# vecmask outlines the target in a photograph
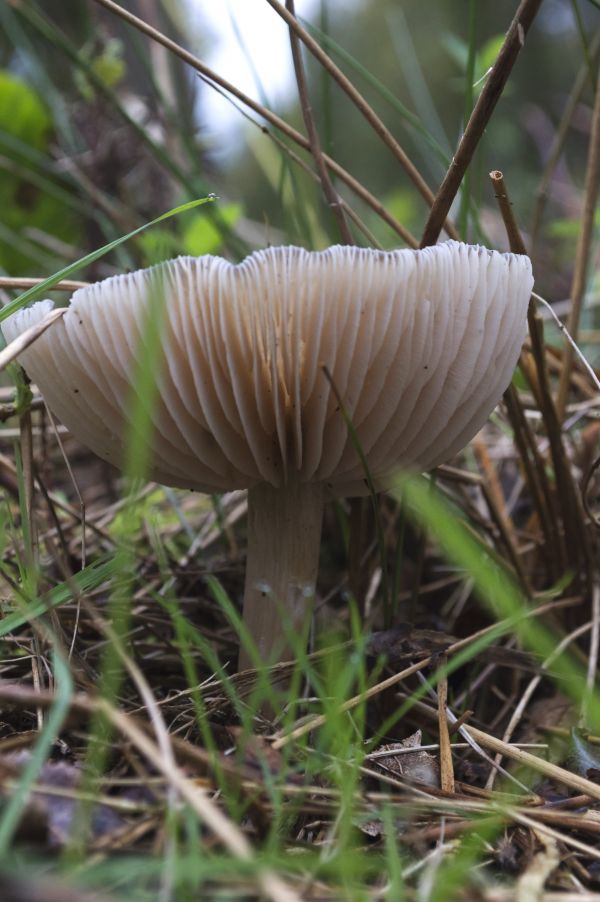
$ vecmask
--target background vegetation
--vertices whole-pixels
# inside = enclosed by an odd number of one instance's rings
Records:
[[[406,898],[524,899],[590,893],[597,884],[600,714],[596,689],[600,612],[597,547],[598,378],[567,345],[542,300],[530,314],[531,333],[512,385],[487,428],[458,459],[425,481],[401,478],[379,501],[376,516],[368,505],[339,503],[327,509],[318,589],[317,638],[290,666],[235,675],[245,540],[244,494],[207,498],[130,480],[96,459],[51,420],[38,393],[12,365],[0,389],[1,578],[0,896],[7,899]],[[123,5],[156,31],[153,36],[100,2],[8,0],[0,5],[0,287],[5,304],[36,279],[50,276],[181,204],[215,193],[220,199],[164,220],[68,275],[91,281],[182,253],[220,253],[234,260],[270,242],[319,248],[341,240],[340,223],[324,199],[316,158],[297,145],[285,123],[305,135],[305,121],[296,101],[267,119],[268,96],[251,110],[237,93],[242,128],[229,148],[213,147],[202,102],[216,81],[201,63],[210,47],[199,7],[148,0]],[[460,236],[504,250],[522,240],[533,258],[537,292],[555,305],[592,366],[598,362],[598,225],[600,12],[595,0],[544,0],[487,128],[474,131],[475,150],[450,214]],[[473,109],[494,72],[517,3],[363,1],[348,6],[322,0],[305,29],[365,97],[368,117],[379,116],[435,195]],[[354,190],[333,173],[353,242],[389,248],[421,240],[431,209],[395,152],[312,54],[304,50],[308,89],[322,149],[354,177]],[[496,203],[488,172],[503,170],[515,220]],[[188,61],[156,40],[162,35],[194,54]]]

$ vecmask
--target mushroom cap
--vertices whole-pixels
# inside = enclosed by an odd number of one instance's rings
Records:
[[[526,331],[526,311],[533,283],[529,258],[451,241],[422,250],[378,251],[340,245],[315,253],[296,247],[277,247],[255,252],[237,266],[217,257],[181,257],[132,274],[115,276],[75,292],[67,313],[19,357],[51,408],[73,435],[104,459],[118,465],[124,460],[124,444],[135,389],[136,353],[142,347],[151,298],[158,293],[163,302],[161,358],[155,361],[156,389],[152,410],[151,477],[165,484],[210,492],[249,487],[262,481],[277,486],[290,480],[323,482],[334,495],[365,494],[365,474],[324,365],[347,412],[373,478],[381,482],[397,465],[426,470],[452,457],[480,429],[510,381]],[[48,313],[53,302],[42,301],[7,318],[2,330],[9,341]]]

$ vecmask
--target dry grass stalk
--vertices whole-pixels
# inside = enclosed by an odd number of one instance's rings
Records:
[[[440,773],[441,777],[440,784],[443,790],[450,793],[454,793],[455,789],[454,772],[446,706],[448,694],[448,679],[446,675],[439,680],[437,691],[438,699],[438,724],[440,755]],[[443,667],[447,662],[446,657],[442,656],[439,663]]]
[[[232,84],[219,76],[206,66],[193,54],[183,48],[159,31],[111,0],[95,0],[95,2],[105,7],[154,40],[160,43],[193,68],[209,83],[213,83],[235,97],[246,106],[251,109],[305,150],[310,151],[310,141],[290,126],[282,119],[251,98]],[[416,247],[418,243],[408,230],[385,210],[384,206],[379,202],[355,179],[333,159],[324,153],[322,157],[328,168],[359,196],[392,227],[408,246]]]

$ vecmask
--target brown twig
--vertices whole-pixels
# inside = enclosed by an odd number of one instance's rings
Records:
[[[438,710],[439,753],[440,761],[440,785],[443,790],[454,794],[455,788],[454,772],[447,711],[448,680],[446,672],[438,684],[437,692]],[[445,667],[448,658],[443,654],[440,658],[440,666]]]
[[[497,529],[502,542],[505,548],[510,562],[526,595],[531,596],[531,586],[520,557],[512,522],[505,513],[503,509],[498,507],[496,500],[487,483],[484,481],[481,486],[483,496],[485,500],[493,522]]]
[[[46,279],[38,278],[24,278],[0,277],[0,289],[14,289],[19,290],[32,288],[42,283]],[[90,283],[72,280],[64,280],[57,283],[47,290],[50,291],[74,291],[80,288],[86,287]]]
[[[527,353],[521,353],[520,366],[534,393],[545,424],[555,474],[557,490],[556,494],[561,511],[564,529],[564,546],[567,553],[568,562],[576,573],[585,568],[589,582],[590,554],[581,504],[576,489],[563,444],[562,432],[556,408],[552,396],[546,362],[543,323],[532,297],[528,309],[528,320],[530,341],[535,370],[531,365]],[[513,214],[512,207],[502,172],[492,171],[490,176],[506,229],[511,249],[514,253],[526,253],[525,244]]]
[[[596,95],[591,130],[588,159],[585,180],[583,209],[577,245],[571,291],[571,305],[567,322],[567,330],[576,343],[589,268],[595,218],[600,182],[600,74],[597,78]],[[567,399],[571,372],[574,360],[574,350],[569,342],[565,347],[562,372],[560,378],[556,405],[559,421],[563,421]]]
[[[536,771],[548,778],[559,782],[564,785],[587,794],[600,801],[600,786],[587,779],[532,754],[511,744],[506,743],[499,739],[471,725],[467,725],[464,729],[481,745],[491,751],[496,752]]]
[[[524,714],[526,708],[533,694],[553,663],[565,650],[569,645],[591,628],[592,623],[586,623],[564,637],[551,654],[540,666],[540,672],[534,676],[520,696],[519,701],[512,714],[502,738],[504,742],[509,743],[516,728]],[[485,786],[486,790],[492,790],[498,769],[492,768]],[[495,764],[499,765],[502,760],[502,754],[497,754],[495,758]]]
[[[301,147],[310,152],[310,141],[280,117],[247,95],[200,61],[196,56],[112,0],[93,0],[109,10],[152,39],[160,43],[199,73],[207,82],[215,84],[236,98],[244,105],[251,109]],[[329,170],[370,206],[378,215],[382,215],[383,206],[352,176],[340,164],[323,152],[322,157]],[[385,220],[409,246],[416,246],[416,241],[410,233],[388,213]]]
[[[298,34],[294,28],[289,24],[291,50],[302,114],[315,164],[324,196],[336,222],[342,242],[349,245],[354,243],[338,194],[332,182],[323,157],[319,136],[314,119],[306,78]],[[292,18],[296,20],[294,0],[286,0],[287,10]]]
[[[495,63],[483,89],[474,107],[451,164],[437,194],[423,233],[420,246],[425,247],[436,243],[467,168],[501,95],[519,53],[524,43],[525,37],[540,7],[542,0],[522,0],[510,26]]]
[[[516,447],[519,453],[519,461],[523,469],[525,481],[530,491],[534,509],[537,513],[543,534],[541,550],[551,578],[555,580],[564,567],[566,560],[564,545],[555,527],[558,516],[554,496],[551,490],[545,464],[541,457],[532,431],[523,410],[521,400],[515,388],[511,384],[504,394],[504,400]]]
[[[506,231],[510,249],[513,253],[527,255],[527,250],[519,228],[515,219],[512,206],[504,181],[504,176],[502,172],[498,170],[494,170],[489,173],[490,179],[494,188],[495,197],[497,201]]]
[[[569,563],[578,580],[584,573],[589,583],[590,550],[584,522],[583,512],[564,447],[561,429],[551,392],[544,354],[543,322],[541,316],[529,306],[529,323],[535,371],[526,355],[521,356],[521,368],[530,385],[537,388],[539,405],[546,429],[556,482],[556,497],[563,523],[564,543]]]

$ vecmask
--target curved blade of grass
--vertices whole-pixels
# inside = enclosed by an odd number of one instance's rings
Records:
[[[97,260],[125,242],[149,228],[174,216],[218,199],[215,194],[185,203],[162,214],[158,217],[123,236],[111,242],[70,264],[32,288],[26,291],[0,311],[0,322],[30,302],[40,299],[46,292],[60,281],[70,277],[81,269]]]
[[[49,711],[44,728],[39,737],[28,762],[24,768],[20,780],[3,810],[0,819],[0,859],[4,860],[19,822],[24,812],[31,787],[36,780],[47,758],[52,745],[59,732],[68,712],[73,692],[73,685],[68,666],[59,654],[55,651],[53,657],[55,680],[55,701]]]
[[[56,586],[45,595],[33,601],[27,606],[20,610],[11,612],[0,621],[0,637],[4,636],[45,613],[50,609],[58,607],[72,600],[80,593],[87,593],[97,588],[113,576],[115,569],[114,555],[110,554],[99,558],[93,563],[75,574],[68,580]]]

